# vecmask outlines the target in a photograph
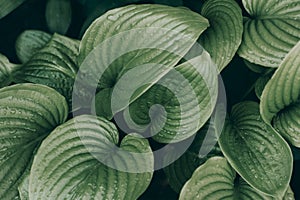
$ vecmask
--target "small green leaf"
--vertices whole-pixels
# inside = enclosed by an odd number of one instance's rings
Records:
[[[259,65],[252,63],[244,59],[245,60],[243,60],[246,66],[252,71],[259,74],[263,74],[264,73],[268,70],[269,70],[269,68]]]
[[[111,101],[112,89],[110,88],[105,88],[96,94],[95,99],[95,109],[97,116],[103,117],[107,119],[111,120],[113,116],[111,110]]]
[[[56,90],[65,97],[69,104],[71,103],[72,92],[75,78],[77,73],[78,69],[76,61],[78,53],[79,47],[79,42],[75,40],[56,34],[54,34],[49,43],[43,48],[34,54],[34,56],[25,64],[22,67],[14,76],[14,81],[19,83],[22,82],[28,82],[46,85]]]
[[[200,37],[200,42],[206,50],[210,53],[213,60],[217,66],[220,72],[225,68],[232,59],[241,43],[242,37],[243,28],[242,17],[242,12],[238,4],[233,0],[209,0],[205,2],[201,10],[201,15],[205,17],[209,20],[210,26]]]
[[[255,83],[255,93],[258,98],[261,99],[261,96],[264,89],[266,85],[271,78],[272,77],[272,73],[268,73],[268,74],[262,76],[258,78],[256,82]]]
[[[263,92],[261,102],[260,108],[261,114],[266,123],[273,124],[274,128],[282,135],[292,144],[300,148],[300,123],[299,125],[300,117],[300,56],[300,41],[298,43],[288,54],[274,74],[271,79],[266,86]]]
[[[45,15],[48,27],[51,32],[56,32],[60,34],[65,34],[67,31],[71,23],[72,17],[72,13],[71,0],[48,0],[47,2],[46,9],[46,13]]]
[[[129,106],[129,112],[124,112],[125,116],[125,120],[130,128],[139,132],[143,132],[148,131],[153,138],[157,141],[163,143],[177,142],[186,139],[196,133],[201,128],[211,115],[215,106],[218,91],[217,90],[217,73],[209,55],[205,50],[200,57],[199,56],[175,67],[175,70],[168,73],[163,78]],[[185,80],[181,80],[183,76]]]
[[[0,89],[0,127],[1,125],[0,134],[0,165],[1,169],[0,174],[0,199],[11,199],[18,195],[18,187],[19,183],[22,179],[22,175],[30,163],[34,149],[46,135],[50,133],[56,126],[62,123],[66,120],[68,111],[67,105],[64,97],[51,88],[42,85],[30,84],[18,84]]]
[[[4,17],[10,13],[19,6],[27,0],[0,0],[0,19]]]
[[[16,46],[16,53],[19,59],[22,63],[25,63],[30,60],[30,59],[36,52],[42,48],[48,43],[51,38],[51,35],[45,32],[37,30],[26,30],[18,36],[15,46]]]
[[[0,88],[10,85],[13,81],[12,79],[12,75],[20,68],[20,65],[18,65],[10,63],[8,59],[4,55],[0,54]]]
[[[291,179],[293,159],[291,151],[288,145],[276,131],[262,120],[259,111],[259,105],[254,102],[242,102],[233,107],[230,117],[226,120],[224,128],[219,140],[219,144],[223,153],[233,167],[243,178],[249,184],[256,189],[266,194],[278,197],[283,197]]]
[[[133,200],[138,198],[146,189],[150,183],[153,173],[150,169],[154,170],[154,159],[151,149],[147,140],[139,138],[136,134],[128,134],[122,141],[119,149],[132,153],[131,157],[123,157],[123,153],[115,149],[119,141],[117,128],[110,122],[102,118],[86,115],[82,115],[72,119],[64,124],[58,127],[44,140],[35,157],[32,165],[29,183],[29,198],[33,200],[38,199],[104,199]],[[120,171],[111,168],[106,165],[105,161],[111,161],[114,167],[122,166],[125,169],[133,172]],[[146,156],[138,156],[144,154]],[[144,168],[146,171],[142,172]]]
[[[284,0],[280,1],[276,0],[263,1],[259,0],[242,0],[243,4],[247,12],[250,14],[251,18],[247,18],[244,23],[244,30],[242,43],[238,51],[238,55],[253,63],[268,67],[273,67],[277,68],[291,48],[299,41],[300,37],[300,1],[296,0]]]

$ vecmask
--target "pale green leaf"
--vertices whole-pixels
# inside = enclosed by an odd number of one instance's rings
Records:
[[[16,46],[16,53],[19,59],[22,63],[25,63],[30,60],[30,59],[36,52],[42,48],[48,43],[51,38],[51,35],[45,32],[37,30],[26,30],[18,36],[15,46]]]
[[[71,100],[73,87],[78,68],[76,61],[78,53],[79,47],[79,42],[75,40],[56,34],[54,34],[52,38],[48,44],[43,48],[34,54],[34,55],[27,63],[23,65],[21,69],[15,74],[14,79],[15,82],[28,82],[46,85],[56,90],[65,97],[70,104]]]
[[[151,149],[147,140],[139,138],[136,134],[129,134],[121,141],[120,148],[125,151],[133,153],[131,157],[125,157],[116,148],[119,141],[117,128],[110,122],[103,118],[87,115],[82,115],[72,119],[64,124],[58,127],[44,140],[35,157],[32,165],[29,183],[29,198],[33,200],[38,199],[102,199],[135,200],[144,192],[150,183],[153,172],[149,171],[142,172],[144,170],[154,169],[154,159]],[[110,168],[105,164],[110,160],[114,167],[121,167],[132,172],[120,171],[115,168]],[[146,156],[137,156],[144,154]]]
[[[206,50],[210,53],[213,60],[221,72],[232,59],[241,43],[243,30],[242,16],[242,12],[238,4],[233,0],[209,0],[205,2],[201,10],[201,15],[205,17],[209,20],[210,26],[200,37],[200,42]]]
[[[249,184],[256,189],[264,193],[277,197],[283,197],[291,178],[293,163],[293,159],[291,151],[288,145],[276,131],[270,126],[264,122],[259,113],[259,106],[257,103],[248,101],[240,103],[234,106],[229,117],[225,122],[225,126],[219,140],[219,144],[223,153],[233,167],[241,176]]]
[[[71,23],[72,17],[72,13],[71,0],[48,0],[47,2],[45,15],[47,24],[50,31],[54,33],[55,32],[59,33],[60,34],[65,34],[67,31]]]
[[[119,92],[127,93],[132,87],[136,89],[140,87],[139,83],[149,83],[153,84],[169,71],[172,67],[176,65],[179,61],[188,51],[196,41],[199,36],[208,26],[208,21],[200,15],[189,10],[161,5],[146,5],[131,5],[111,10],[106,13],[94,21],[85,33],[81,41],[80,50],[79,63],[82,63],[81,67],[82,75],[85,77],[86,85],[93,85],[98,82],[98,89],[108,88],[112,88],[125,73],[132,69],[144,66],[147,71],[141,71],[134,78],[129,79],[131,84],[122,84],[123,88],[119,88]],[[118,110],[128,106],[122,104]],[[152,85],[150,86],[139,93],[142,93]],[[97,76],[102,73],[102,77]],[[154,65],[146,67],[151,64]],[[86,66],[86,69],[82,66]]]
[[[18,65],[11,63],[10,62],[4,55],[0,54],[0,88],[10,85],[13,81],[12,79],[12,75],[20,68],[20,65]]]
[[[264,66],[277,68],[291,48],[300,40],[300,0],[271,0],[267,1],[255,0],[242,0],[243,4],[250,17],[245,20],[244,25],[244,30],[242,43],[238,51],[239,56],[240,56],[251,62]]]
[[[18,185],[22,178],[23,173],[30,163],[34,149],[46,135],[50,133],[56,126],[62,123],[66,120],[68,111],[67,104],[63,96],[62,96],[54,90],[46,86],[33,84],[18,84],[0,89],[0,128],[0,169],[0,199],[11,199],[18,195]]]
[[[201,56],[199,56],[175,67],[175,69],[166,74],[159,82],[152,87],[139,98],[129,106],[129,112],[124,112],[125,116],[125,120],[130,128],[139,132],[149,132],[152,137],[157,141],[162,143],[177,142],[186,139],[196,133],[201,128],[211,115],[216,103],[218,89],[217,78],[217,73],[213,63],[208,53],[204,51]]]
[[[292,144],[300,148],[300,123],[299,125],[300,117],[300,56],[300,41],[298,43],[289,53],[280,65],[266,86],[263,92],[261,102],[260,108],[261,114],[263,118],[267,123],[272,124],[277,131],[282,135]]]
[[[0,19],[4,17],[10,13],[23,3],[27,0],[0,0]]]

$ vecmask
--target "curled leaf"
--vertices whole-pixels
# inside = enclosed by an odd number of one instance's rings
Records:
[[[300,56],[299,58],[300,50],[300,42],[299,41],[291,51],[288,54],[278,68],[266,86],[263,92],[261,100],[260,108],[261,114],[266,123],[272,124],[276,130],[288,140],[292,144],[300,148],[300,123],[299,125],[300,117]]]

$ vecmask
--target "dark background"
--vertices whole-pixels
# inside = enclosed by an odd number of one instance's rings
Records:
[[[0,20],[0,53],[6,55],[10,60],[12,62],[19,63],[15,51],[15,42],[18,35],[23,31],[27,29],[37,29],[49,32],[46,22],[45,15],[46,0],[28,0],[10,14]],[[81,30],[84,23],[89,16],[98,16],[107,10],[112,8],[121,6],[132,3],[157,3],[166,4],[174,6],[184,6],[188,7],[194,11],[199,12],[202,2],[201,0],[154,0],[150,1],[126,0],[117,1],[105,0],[72,0],[72,22],[66,35],[71,37],[80,39],[81,36],[84,29]],[[253,84],[258,77],[258,75],[252,72],[245,66],[243,60],[236,56],[226,69],[221,73],[225,84],[228,100],[228,110],[234,104],[243,100],[253,100],[258,101],[253,91],[251,92],[245,97],[245,93]],[[163,171],[156,171],[151,184],[147,191],[140,197],[141,200],[160,199],[177,199],[178,196],[169,186]],[[291,185],[295,194],[295,199],[300,199],[300,150],[293,147],[294,158],[295,156],[294,169]],[[241,5],[240,1],[237,2]],[[242,12],[246,15],[245,11]]]

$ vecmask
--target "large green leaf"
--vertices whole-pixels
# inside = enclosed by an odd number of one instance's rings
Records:
[[[209,0],[205,2],[201,10],[201,15],[205,17],[209,20],[210,26],[200,37],[200,42],[206,50],[210,53],[220,72],[231,61],[241,43],[243,30],[242,16],[242,12],[238,4],[233,0]]]
[[[82,115],[72,119],[64,124],[56,128],[43,142],[36,155],[32,165],[29,183],[29,196],[31,200],[38,199],[115,199],[121,200],[124,199],[133,200],[138,198],[147,188],[151,180],[154,167],[154,158],[150,147],[148,141],[134,134],[129,134],[121,141],[120,148],[123,152],[115,149],[119,141],[117,128],[110,122],[102,118],[88,115]],[[114,168],[111,168],[106,165],[109,160]],[[126,157],[124,152],[128,152],[133,153]],[[122,172],[115,169],[122,166]]]
[[[56,32],[60,34],[65,34],[67,31],[71,23],[72,17],[72,13],[71,0],[48,0],[46,6],[45,16],[48,27],[51,32]]]
[[[186,139],[196,133],[204,124],[212,114],[217,99],[218,87],[216,71],[208,53],[203,51],[202,55],[192,59],[182,64],[177,66],[152,87],[139,98],[129,106],[129,112],[124,112],[125,116],[125,120],[130,128],[134,130],[143,132],[148,131],[153,138],[157,141],[163,143],[177,142]]]
[[[0,0],[0,19],[4,17],[10,13],[19,6],[27,0]]]
[[[289,184],[292,172],[293,157],[292,156],[291,150],[288,145],[276,131],[262,120],[259,111],[259,105],[254,102],[243,102],[234,106],[229,117],[226,121],[225,126],[219,140],[219,144],[225,156],[234,169],[242,176],[244,180],[253,187],[262,192],[277,197],[283,197],[284,194]]]
[[[20,67],[20,65],[17,65],[9,62],[9,60],[4,55],[0,54],[0,88],[10,85],[12,82],[12,76]]]
[[[245,20],[244,25],[244,30],[242,43],[238,51],[239,55],[249,61],[267,67],[278,67],[281,62],[290,50],[300,39],[300,0],[270,0],[266,1],[256,0],[242,0],[243,4],[250,17]]]
[[[72,95],[72,91],[74,82],[76,75],[78,69],[76,61],[78,53],[79,47],[79,41],[75,40],[56,34],[54,34],[52,38],[48,44],[43,48],[34,54],[34,56],[25,64],[22,67],[16,74],[14,78],[16,82],[28,82],[41,84],[46,85],[56,90],[64,96],[70,104]]]
[[[199,36],[208,26],[208,21],[200,15],[189,10],[181,8],[177,8],[161,5],[130,5],[128,6],[115,9],[109,11],[94,21],[85,33],[81,41],[80,50],[79,63],[82,63],[81,68],[81,76],[84,77],[85,85],[93,85],[98,83],[98,89],[108,88],[112,88],[125,73],[134,68],[145,67],[140,74],[130,78],[130,82],[118,91],[128,93],[131,88],[139,89],[141,83],[152,83],[139,92],[136,96],[137,97],[145,91],[154,83],[169,71],[188,51],[196,41]],[[125,107],[128,105],[121,105],[120,109]],[[144,66],[148,64],[152,66]]]
[[[256,190],[247,184],[244,180],[239,177],[236,177],[236,173],[232,167],[229,164],[225,158],[221,157],[213,157],[208,160],[201,166],[197,168],[190,179],[185,184],[180,194],[179,200],[188,200],[193,199],[202,200],[214,200],[218,199],[239,200],[269,200],[274,199],[270,196],[267,196]]]
[[[36,52],[42,48],[48,43],[51,38],[51,35],[45,32],[37,30],[26,30],[18,36],[15,46],[16,46],[16,53],[19,59],[22,63],[25,63],[30,60],[30,59]]]
[[[54,90],[45,86],[33,84],[17,84],[17,85],[5,87],[0,90],[0,145],[0,165],[1,169],[0,174],[0,199],[11,199],[18,195],[18,185],[21,180],[22,175],[30,162],[34,150],[43,138],[48,134],[58,125],[62,123],[66,120],[68,112],[67,104],[63,96],[62,96]]]
[[[272,123],[275,129],[281,134],[292,144],[300,148],[300,123],[299,125],[300,117],[300,56],[299,58],[300,50],[300,41],[289,53],[279,67],[263,91],[260,108],[261,114],[263,118],[266,122],[270,124]]]

